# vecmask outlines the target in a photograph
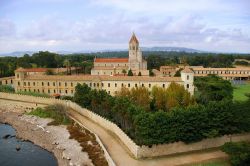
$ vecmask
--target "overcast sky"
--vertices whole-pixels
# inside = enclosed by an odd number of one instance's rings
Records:
[[[16,51],[36,51],[40,50],[59,51],[75,51],[128,48],[128,39],[134,31],[139,39],[141,47],[160,46],[172,46],[193,48],[206,51],[235,52],[250,53],[250,0],[0,0],[0,53]]]

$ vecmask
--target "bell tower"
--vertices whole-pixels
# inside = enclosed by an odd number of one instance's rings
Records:
[[[129,42],[129,61],[130,67],[131,69],[135,69],[138,70],[142,68],[142,54],[139,47],[139,42],[135,34],[136,33],[133,33],[131,38]]]

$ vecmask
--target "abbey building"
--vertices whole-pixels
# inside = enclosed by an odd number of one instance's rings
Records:
[[[91,75],[123,75],[127,74],[130,69],[132,70],[133,74],[133,75],[137,75],[140,73],[142,75],[147,76],[149,75],[149,71],[147,69],[147,61],[143,59],[141,50],[140,49],[138,40],[134,33],[133,34],[129,42],[129,53],[128,58],[95,58],[94,61],[94,67],[91,71]]]

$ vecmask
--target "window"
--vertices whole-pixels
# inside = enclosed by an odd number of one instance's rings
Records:
[[[92,83],[90,83],[89,86],[92,87]]]
[[[128,83],[128,87],[130,87],[130,83]]]
[[[110,94],[110,91],[108,91],[108,94]]]
[[[97,83],[97,87],[99,87],[99,83]]]
[[[142,84],[142,87],[144,87],[144,84]]]
[[[66,95],[68,92],[66,89],[65,91]]]
[[[48,93],[50,93],[50,90],[48,90]]]
[[[38,90],[37,88],[37,92],[40,92],[39,88]]]
[[[44,82],[42,82],[42,86],[44,86]]]
[[[165,84],[163,84],[162,87],[165,88]]]
[[[93,84],[94,88],[96,85],[94,82]]]
[[[104,83],[101,83],[101,86],[104,87]]]
[[[73,90],[71,90],[71,94],[73,94]]]
[[[19,78],[19,74],[17,74],[17,78]]]
[[[11,85],[13,82],[13,80],[11,80]]]
[[[135,84],[135,87],[137,87],[137,84]]]
[[[33,82],[33,86],[35,86],[35,82]]]
[[[24,82],[24,86],[26,86],[26,82]]]
[[[189,89],[189,84],[186,85],[187,89]]]
[[[65,87],[67,87],[67,83],[65,81]]]
[[[42,91],[44,94],[44,89]]]
[[[18,82],[18,86],[20,86],[20,82]],[[1,85],[1,81],[0,83]]]
[[[54,88],[54,93],[56,93],[56,90]]]
[[[189,80],[189,75],[187,75],[187,80]]]
[[[110,83],[108,83],[108,87],[110,87]]]
[[[59,90],[59,93],[61,93],[61,90]]]
[[[117,87],[117,83],[115,83],[115,87]]]
[[[28,86],[30,86],[30,82],[28,82]]]
[[[53,82],[53,86],[55,86],[55,82]]]
[[[125,85],[122,83],[121,86],[122,87]]]
[[[50,83],[48,81],[47,85],[50,86]]]
[[[149,89],[151,86],[151,84],[149,84]]]
[[[71,81],[71,87],[73,87],[73,83]]]
[[[61,86],[61,82],[59,82],[59,86]]]

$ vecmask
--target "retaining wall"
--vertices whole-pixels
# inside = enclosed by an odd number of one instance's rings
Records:
[[[227,135],[217,138],[205,139],[199,142],[188,144],[181,142],[169,143],[171,144],[153,145],[152,147],[144,146],[139,146],[134,143],[117,125],[102,117],[86,109],[81,107],[75,103],[69,101],[50,98],[38,97],[29,96],[16,94],[0,93],[0,99],[9,100],[19,101],[24,102],[34,103],[34,108],[39,104],[47,104],[45,105],[54,104],[61,104],[67,106],[76,111],[83,116],[84,116],[108,130],[114,133],[128,149],[135,158],[141,158],[154,157],[173,154],[184,153],[194,151],[204,150],[206,149],[218,147],[222,145],[227,142],[233,141],[235,142],[239,141],[250,140],[250,133],[243,134]]]

